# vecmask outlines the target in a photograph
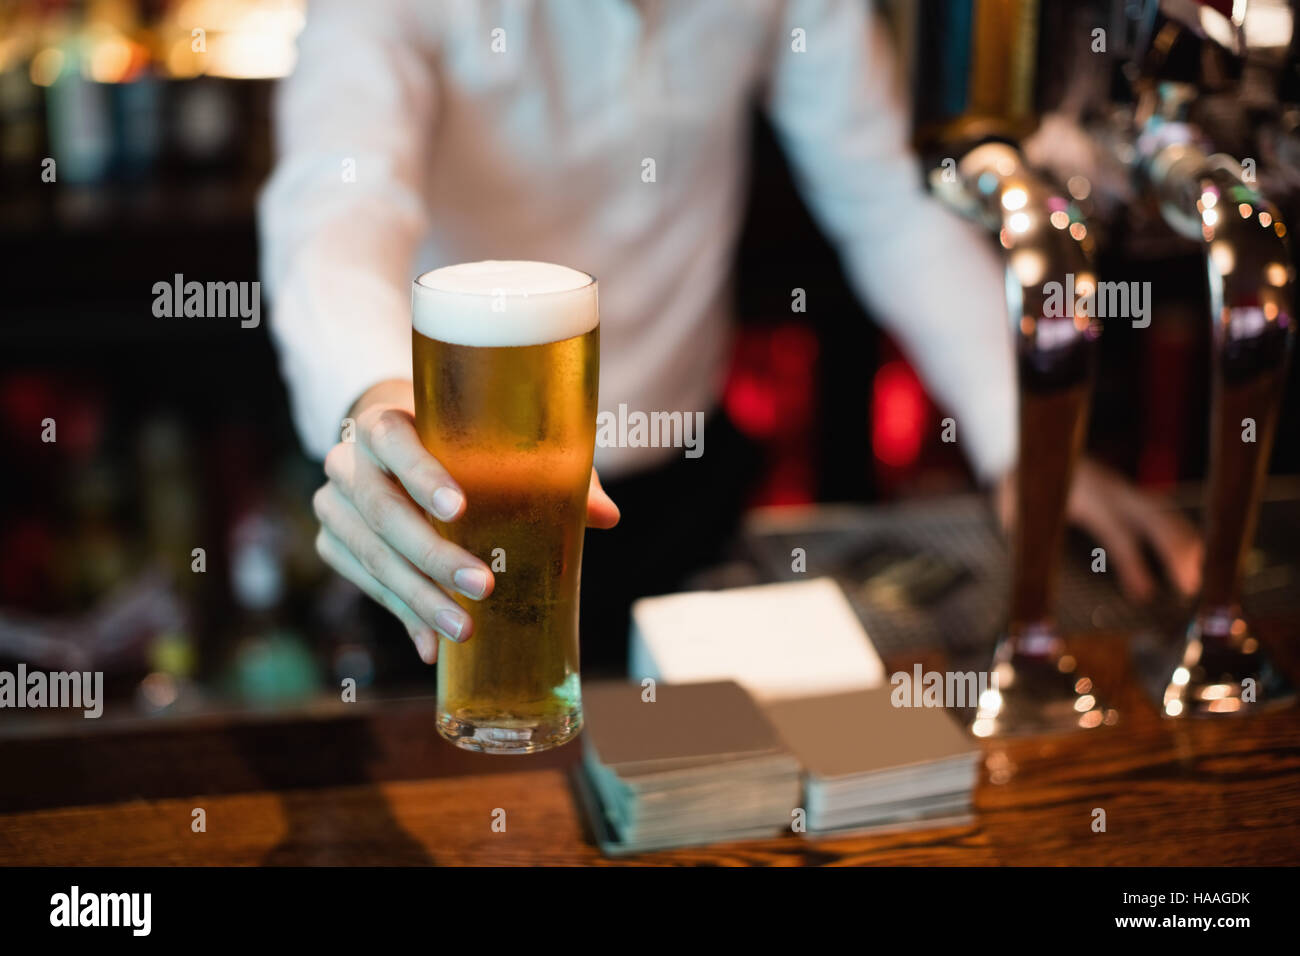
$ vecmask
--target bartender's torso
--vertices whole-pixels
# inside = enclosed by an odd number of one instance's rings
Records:
[[[436,121],[430,135],[427,197],[433,230],[419,253],[418,268],[486,258],[541,259],[578,267],[600,279],[602,410],[707,412],[716,402],[725,370],[728,336],[728,279],[744,194],[750,110],[781,37],[776,3],[757,0],[735,3],[604,0],[448,0],[415,6],[414,25],[428,41],[428,58],[437,91]],[[680,449],[597,448],[597,465],[610,476],[643,469]]]

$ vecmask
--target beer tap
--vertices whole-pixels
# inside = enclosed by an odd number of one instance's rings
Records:
[[[1052,181],[1067,182],[1098,217],[1150,199],[1173,234],[1200,244],[1212,326],[1210,454],[1202,589],[1176,659],[1161,665],[1160,707],[1167,716],[1244,711],[1251,703],[1283,700],[1289,689],[1241,612],[1243,566],[1251,547],[1295,331],[1294,273],[1284,217],[1266,195],[1272,190],[1300,191],[1300,8],[1298,1],[1111,0],[1095,2],[1073,21],[1076,29],[1108,21],[1123,70],[1107,76],[1115,58],[1082,56],[1068,69],[1058,111],[1042,119],[1036,133],[1016,143],[988,141],[931,173],[934,194],[996,231],[1006,255],[1008,302],[1018,361],[1020,409],[1020,469],[1012,543],[1012,589],[1008,626],[994,657],[1001,688],[982,703],[973,728],[978,735],[1110,722],[1115,714],[1096,703],[1090,679],[1080,676],[1050,622],[1051,600],[1070,478],[1086,424],[1097,317],[1074,310],[1075,329],[1046,315],[1046,284],[1072,275],[1077,289],[1096,284],[1090,264],[1097,229]],[[944,134],[946,155],[954,155],[952,137],[1013,131],[1007,108],[988,116],[963,115],[939,124],[929,115],[922,129]],[[1127,106],[1110,98],[1116,80],[1133,93]]]
[[[1089,304],[1097,286],[1091,256],[1094,240],[1079,209],[1067,192],[1030,170],[1017,150],[1005,142],[989,141],[975,147],[951,168],[937,171],[932,181],[937,196],[994,231],[1005,254],[1008,317],[1016,355],[1019,402],[1019,463],[1011,538],[1012,582],[1007,626],[994,651],[995,688],[981,696],[971,728],[977,737],[1095,727],[1116,722],[1117,712],[1102,705],[1091,679],[1080,672],[1052,621],[1057,567],[1064,542],[1067,501],[1074,469],[1084,443],[1092,388],[1095,348],[1102,326]]]
[[[1286,227],[1275,207],[1243,180],[1239,164],[1222,155],[1208,158],[1194,176],[1210,294],[1212,407],[1210,426],[1210,471],[1205,507],[1205,551],[1201,593],[1185,637],[1182,658],[1169,679],[1163,698],[1163,711],[1172,718],[1196,712],[1233,713],[1252,703],[1275,703],[1289,696],[1287,685],[1243,615],[1240,600],[1244,566],[1253,541],[1295,333],[1294,272],[1285,240]]]
[[[1254,535],[1295,334],[1294,271],[1281,212],[1259,192],[1253,160],[1250,167],[1224,153],[1211,153],[1210,137],[1191,121],[1189,111],[1204,85],[1234,96],[1242,89],[1243,64],[1252,51],[1246,4],[1239,5],[1226,17],[1209,8],[1166,4],[1169,18],[1155,37],[1139,80],[1135,149],[1137,179],[1156,199],[1163,219],[1177,234],[1202,242],[1211,328],[1210,470],[1204,509],[1205,558],[1202,587],[1173,672],[1167,672],[1160,706],[1168,717],[1242,712],[1254,704],[1274,704],[1290,699],[1291,689],[1244,616],[1240,605],[1244,568]],[[1251,89],[1279,91],[1286,62],[1272,44],[1248,58],[1254,72]],[[1262,126],[1281,127],[1268,121],[1267,95],[1254,107]],[[1189,76],[1186,63],[1213,65]]]

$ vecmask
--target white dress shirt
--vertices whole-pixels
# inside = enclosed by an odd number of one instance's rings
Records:
[[[802,196],[839,252],[856,293],[902,345],[940,404],[957,420],[957,440],[981,478],[992,478],[1013,464],[1016,448],[1014,375],[1000,263],[983,238],[924,195],[915,158],[907,150],[907,122],[885,30],[857,0],[312,0],[295,72],[279,86],[274,108],[278,162],[259,202],[263,271],[273,308],[271,326],[292,395],[295,420],[307,452],[319,457],[339,438],[341,420],[359,393],[380,380],[411,375],[410,286],[415,274],[448,263],[486,259],[537,259],[572,266],[598,277],[601,320],[600,408],[611,411],[708,411],[717,404],[729,354],[729,276],[745,196],[751,102],[764,105],[794,169]],[[597,448],[596,464],[609,478],[638,471],[682,451],[662,448]],[[818,289],[805,288],[809,312],[818,308]],[[805,287],[791,268],[790,288]]]

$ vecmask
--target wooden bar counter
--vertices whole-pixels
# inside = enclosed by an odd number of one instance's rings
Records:
[[[675,850],[618,859],[604,858],[588,837],[568,778],[581,753],[578,745],[531,757],[486,756],[459,751],[437,738],[431,699],[336,705],[319,714],[274,718],[204,718],[93,729],[76,738],[52,734],[0,741],[0,865],[583,865],[587,864],[722,865],[1216,865],[1300,863],[1300,711],[1294,708],[1218,720],[1175,721],[1162,718],[1139,690],[1120,636],[1089,636],[1071,649],[1122,712],[1119,725],[1065,736],[984,742],[983,766],[970,821],[940,828],[811,842],[792,834],[769,840]],[[1105,810],[1106,832],[1093,832],[1094,809]],[[205,811],[206,832],[191,829],[196,807]],[[886,659],[889,670],[911,668],[911,659]],[[492,828],[496,810],[505,810],[505,832]],[[942,667],[943,659],[921,658],[926,667]]]

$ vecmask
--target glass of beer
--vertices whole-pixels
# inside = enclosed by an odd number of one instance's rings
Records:
[[[452,524],[431,519],[440,534],[481,558],[495,573],[495,591],[481,602],[454,596],[474,622],[472,637],[462,644],[440,636],[437,669],[438,731],[462,749],[498,753],[531,753],[559,746],[576,736],[582,726],[578,629],[580,571],[597,417],[599,346],[597,283],[590,275],[560,265],[521,261],[485,261],[444,267],[418,276],[413,285],[413,371],[416,423],[423,445],[457,480],[467,499],[466,512]]]

